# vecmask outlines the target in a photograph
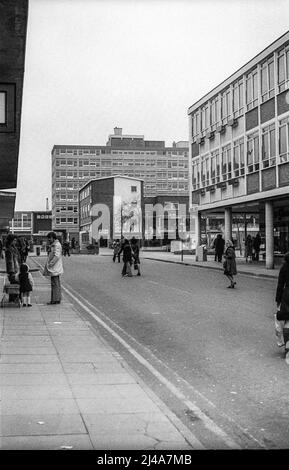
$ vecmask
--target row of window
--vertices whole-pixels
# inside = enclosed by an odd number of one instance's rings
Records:
[[[182,150],[176,151],[168,151],[164,150],[160,151],[129,151],[113,150],[109,147],[105,149],[86,150],[82,149],[68,149],[64,148],[55,150],[55,155],[70,154],[77,156],[86,154],[93,155],[109,154],[126,155],[170,155],[174,156],[181,155],[187,155],[187,152]],[[1,111],[1,100],[0,102],[0,113]],[[1,99],[1,94],[0,97]],[[1,113],[0,116],[1,118]]]
[[[78,213],[78,207],[76,206],[71,206],[61,205],[63,206],[56,207],[56,213],[67,212],[71,212]]]
[[[78,223],[78,218],[68,217],[56,217],[56,224],[59,225],[63,223],[66,224],[72,224],[77,225]]]
[[[75,168],[88,167],[99,167],[132,166],[149,166],[172,167],[181,167],[188,168],[188,161],[183,159],[175,160],[146,160],[142,159],[120,160],[70,160],[60,159],[55,162],[57,168],[62,166],[66,167],[70,166]]]
[[[206,155],[196,158],[192,163],[192,179],[193,189],[196,189],[227,180],[234,177],[238,177],[245,174],[245,166],[248,173],[260,170],[260,168],[265,169],[278,163],[283,163],[288,161],[289,149],[289,117],[279,121],[278,138],[276,135],[275,122],[262,128],[261,135],[257,131],[247,136],[246,145],[243,137],[225,146],[220,149],[217,149]],[[278,142],[278,149],[275,147]],[[276,157],[278,152],[278,162]]]
[[[205,133],[210,129],[215,130],[218,125],[227,123],[229,118],[236,118],[253,108],[259,104],[259,96],[262,103],[275,96],[275,89],[278,93],[285,90],[289,85],[289,45],[281,49],[276,55],[272,55],[260,64],[260,68],[256,67],[234,83],[230,85],[224,90],[205,104],[192,115],[192,138],[196,137],[200,133]],[[276,57],[276,64],[277,76],[275,76],[275,70],[274,61]]]

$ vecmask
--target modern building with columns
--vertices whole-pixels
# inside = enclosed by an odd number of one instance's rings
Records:
[[[245,234],[248,217],[254,217],[258,222],[258,228],[265,243],[267,268],[274,268],[274,255],[289,251],[289,31],[255,57],[191,106],[188,111],[189,119],[189,139],[190,143],[189,166],[190,207],[197,217],[196,232],[197,243],[200,243],[200,217],[223,217],[224,237],[232,239],[232,227],[235,220],[244,220]]]

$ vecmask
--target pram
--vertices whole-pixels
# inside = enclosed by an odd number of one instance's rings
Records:
[[[16,283],[10,283],[7,276],[6,275],[4,279],[3,292],[3,296],[0,305],[1,308],[13,307],[18,306],[19,308],[21,307],[20,290],[20,285]],[[11,301],[10,295],[14,297],[13,301],[12,299]]]

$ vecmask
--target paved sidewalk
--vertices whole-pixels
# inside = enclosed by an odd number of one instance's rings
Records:
[[[0,449],[16,450],[20,449],[37,450],[71,449],[84,450],[94,449],[111,450],[157,450],[172,449],[187,450],[202,447],[194,437],[158,398],[142,382],[123,360],[81,316],[64,295],[63,304],[52,306],[45,305],[50,296],[50,282],[39,273],[33,273],[35,284],[31,308],[0,308],[0,388],[1,392],[0,437]],[[4,263],[0,262],[0,270],[4,269]],[[3,275],[0,280],[3,285]]]
[[[140,255],[141,258],[165,262],[195,266],[203,268],[219,270],[223,271],[223,264],[214,261],[214,255],[208,255],[207,261],[199,262],[195,260],[195,255],[183,255],[183,260],[181,254],[176,254],[168,252],[156,251],[151,251],[141,250]],[[273,279],[277,279],[282,262],[282,258],[274,269],[266,269],[264,261],[246,263],[245,258],[237,258],[237,270],[239,274],[244,274],[259,277],[268,277]],[[100,248],[100,255],[105,256],[112,256],[112,250],[105,248]]]

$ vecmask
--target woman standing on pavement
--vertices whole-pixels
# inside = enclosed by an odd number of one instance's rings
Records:
[[[236,262],[236,258],[234,246],[232,241],[227,239],[226,244],[226,250],[224,255],[225,259],[224,263],[223,264],[224,269],[224,273],[228,278],[230,282],[230,285],[226,287],[234,289],[235,285],[236,285],[236,281],[234,281],[234,277],[237,273]]]
[[[48,241],[50,250],[49,249],[47,261],[44,270],[44,276],[51,276],[51,300],[48,305],[56,304],[60,304],[61,300],[61,291],[60,276],[63,272],[62,255],[62,248],[60,243],[58,240],[55,232],[49,232],[47,236]]]

